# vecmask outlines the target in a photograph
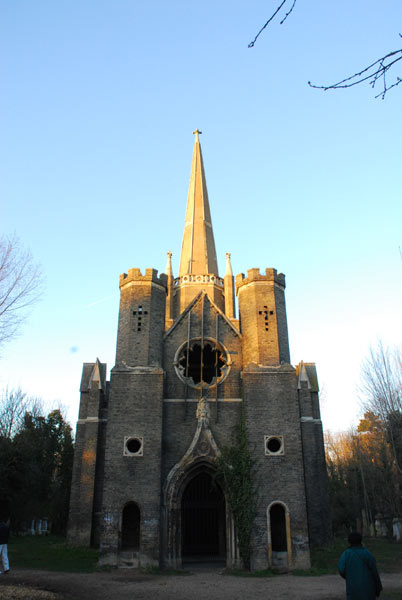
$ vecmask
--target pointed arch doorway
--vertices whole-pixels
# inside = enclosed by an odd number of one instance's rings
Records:
[[[189,464],[185,470],[175,467],[168,476],[164,486],[164,498],[163,561],[164,565],[171,568],[182,568],[184,562],[223,562],[228,567],[240,566],[236,536],[234,530],[233,520],[222,490],[214,480],[215,466],[214,462],[205,456]],[[201,530],[199,519],[203,520],[205,532]]]
[[[189,480],[183,492],[181,502],[181,535],[182,561],[187,562],[199,562],[225,560],[226,556],[226,514],[224,493],[208,471],[201,471]]]

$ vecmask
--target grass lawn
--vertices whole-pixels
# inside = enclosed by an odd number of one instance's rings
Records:
[[[12,537],[8,546],[11,568],[16,567],[39,569],[64,572],[92,572],[96,570],[98,554],[96,550],[87,548],[68,546],[64,537],[52,535],[48,536],[36,536]],[[312,568],[304,571],[297,570],[292,572],[296,575],[310,576],[337,573],[337,563],[341,554],[348,546],[346,539],[337,538],[329,547],[312,549]],[[364,545],[374,554],[380,572],[400,572],[402,568],[402,544],[387,539],[367,538]],[[256,573],[238,572],[232,569],[229,573],[256,576],[273,576],[272,571],[268,570]]]
[[[48,570],[52,571],[67,572],[93,572],[96,568],[98,556],[98,552],[94,549],[68,546],[64,537],[51,535],[49,536],[31,536],[11,537],[8,547],[10,562],[10,568],[17,567]]]
[[[377,562],[377,566],[380,572],[398,572],[402,570],[402,544],[389,539],[379,538],[364,538],[364,545],[374,556]],[[337,573],[337,564],[340,556],[344,550],[349,546],[346,538],[336,538],[329,547],[317,548],[313,548],[311,553],[312,565],[311,569],[303,572],[295,570],[294,574],[318,575],[325,574]]]
[[[317,576],[338,573],[337,567],[338,561],[343,551],[348,547],[348,543],[346,539],[336,538],[329,547],[313,548],[311,552],[311,557],[312,567],[307,570],[303,570],[297,569],[291,572],[294,575],[309,576]],[[379,571],[383,573],[393,573],[402,571],[402,543],[398,543],[392,540],[387,539],[367,538],[364,544],[365,547],[372,552],[376,559]],[[253,572],[249,572],[238,569],[227,569],[226,574],[250,577],[271,577],[278,574],[270,569]],[[397,599],[402,600],[398,591],[399,596],[394,596],[392,591],[381,595],[381,598],[388,600]]]

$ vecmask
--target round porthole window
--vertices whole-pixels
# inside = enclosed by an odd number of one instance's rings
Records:
[[[134,455],[139,456],[143,456],[143,437],[125,437],[124,450],[124,455],[128,456],[132,456]]]
[[[265,455],[280,455],[284,454],[283,436],[265,436]]]
[[[229,359],[227,351],[221,344],[210,338],[195,338],[181,345],[176,353],[174,364],[177,375],[182,381],[191,387],[196,388],[213,386],[222,382],[229,372]]]

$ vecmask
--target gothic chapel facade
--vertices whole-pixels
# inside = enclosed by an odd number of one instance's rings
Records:
[[[178,569],[188,560],[222,560],[228,567],[241,565],[233,521],[225,495],[213,478],[219,449],[237,442],[234,433],[244,411],[248,444],[254,458],[258,479],[258,501],[252,536],[251,569],[272,567],[305,568],[310,565],[309,545],[324,543],[330,538],[329,502],[316,370],[313,363],[290,364],[285,298],[285,276],[270,267],[262,274],[255,268],[233,277],[228,253],[224,278],[219,277],[215,245],[198,129],[195,140],[179,272],[174,278],[169,252],[166,275],[147,268],[144,275],[135,267],[119,277],[121,294],[115,366],[111,370],[110,382],[106,381],[106,365],[98,361],[83,364],[69,519],[69,542],[79,545],[92,545],[100,547],[100,563],[118,566],[160,565]],[[239,319],[235,313],[235,291],[238,299]]]

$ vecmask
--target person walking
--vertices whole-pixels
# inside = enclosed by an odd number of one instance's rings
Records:
[[[0,571],[0,574],[7,574],[9,571],[8,548],[9,532],[9,526],[2,520],[0,520],[0,555],[3,567],[3,571]]]
[[[381,580],[377,570],[375,559],[371,553],[362,546],[362,535],[357,532],[353,532],[348,536],[349,548],[343,552],[338,563],[338,569],[340,574],[346,581],[346,596],[347,600],[374,600],[379,597],[382,587]]]

